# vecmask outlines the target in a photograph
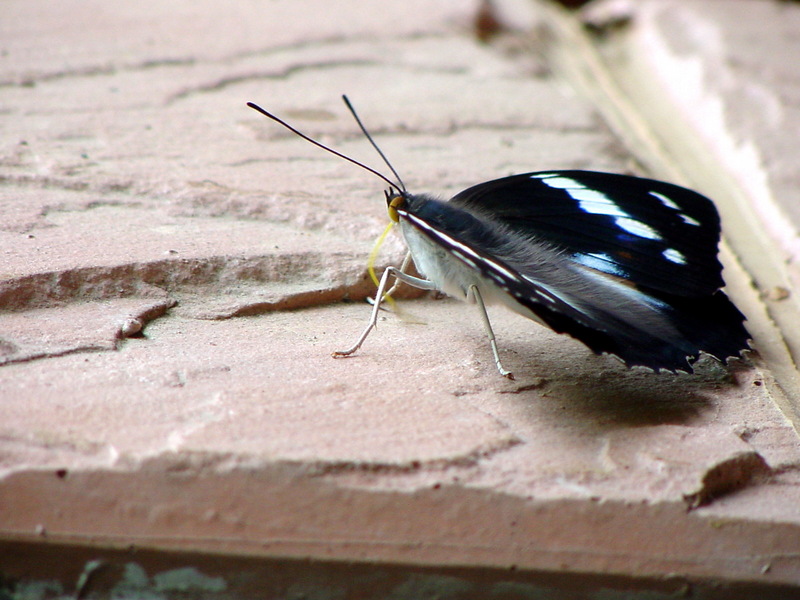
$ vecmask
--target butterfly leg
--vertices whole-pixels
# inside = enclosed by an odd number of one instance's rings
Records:
[[[370,319],[367,326],[355,344],[349,349],[342,351],[336,351],[332,353],[332,357],[343,357],[348,356],[356,352],[365,341],[372,329],[376,327],[377,319],[381,303],[387,295],[386,288],[389,278],[393,276],[398,282],[401,281],[416,288],[426,290],[436,290],[435,286],[431,281],[406,274],[400,269],[390,266],[384,271],[379,284]],[[406,261],[402,265],[407,266]]]
[[[396,280],[392,287],[382,296],[382,301],[390,299],[400,286],[402,282],[401,278],[396,278]],[[405,257],[404,260],[399,268],[399,272],[405,273],[412,260],[412,256],[410,252],[408,252]],[[371,304],[375,303],[376,299],[371,298],[367,297],[367,302]],[[378,297],[376,293],[376,298]]]
[[[405,273],[409,266],[412,259],[412,253],[408,251],[399,269],[400,272]],[[398,289],[402,282],[401,278],[397,278],[394,284],[385,295],[384,297],[391,297]]]
[[[491,347],[497,368],[501,375],[511,380],[514,380],[514,375],[503,367],[500,359],[495,337],[493,330],[491,326],[486,308],[479,290],[476,285],[472,285],[469,289],[467,297],[468,301],[473,298],[478,306]]]

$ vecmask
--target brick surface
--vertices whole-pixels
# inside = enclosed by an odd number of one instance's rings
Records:
[[[112,11],[104,4],[12,2],[2,8],[3,145],[0,149],[0,416],[0,533],[4,538],[147,546],[277,556],[501,567],[656,576],[670,574],[735,581],[800,583],[800,444],[775,399],[781,393],[769,363],[756,357],[727,371],[709,360],[692,377],[633,370],[500,309],[490,312],[505,361],[518,377],[514,383],[498,376],[475,308],[435,297],[401,301],[402,316],[386,313],[358,356],[334,361],[329,352],[352,344],[369,316],[366,256],[386,220],[381,181],[303,142],[245,106],[246,100],[262,104],[320,140],[384,170],[337,98],[346,91],[411,190],[449,195],[473,183],[528,169],[583,168],[628,172],[637,165],[591,103],[547,70],[545,13],[509,3],[500,15],[526,30],[485,46],[472,36],[472,3],[429,2],[371,5],[316,3],[147,3]],[[758,331],[769,327],[760,299],[736,264],[726,274],[736,299]],[[402,242],[390,237],[379,264],[402,258]],[[711,11],[703,17],[726,27]]]

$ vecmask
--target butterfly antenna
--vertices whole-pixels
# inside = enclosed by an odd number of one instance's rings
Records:
[[[342,98],[363,133],[384,162],[390,169],[399,184],[399,187],[403,192],[407,191],[401,177],[386,157],[363,124],[350,101],[346,95],[343,95]]]
[[[402,182],[394,169],[389,166],[394,174],[397,178],[398,183],[392,181],[384,175],[376,170],[362,163],[327,146],[303,133],[278,117],[255,104],[251,102],[247,102],[247,106],[257,111],[276,122],[303,139],[324,150],[349,162],[377,176],[388,184],[394,188],[399,186],[401,189],[405,190]],[[371,138],[367,135],[371,143],[377,148]],[[382,158],[383,154],[378,150]]]

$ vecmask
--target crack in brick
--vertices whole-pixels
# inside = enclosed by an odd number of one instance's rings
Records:
[[[4,360],[0,359],[0,367],[18,364],[33,362],[39,360],[63,357],[75,354],[92,353],[96,353],[113,351],[115,348],[114,344],[108,346],[100,344],[91,344],[52,352],[44,352],[27,354],[23,356],[15,358],[9,358]]]
[[[152,321],[163,316],[175,305],[175,301],[169,298],[138,310],[131,311],[127,317],[118,320],[116,326],[102,326],[108,323],[109,316],[104,310],[98,310],[99,314],[91,314],[88,309],[78,313],[58,314],[58,318],[70,321],[73,328],[66,327],[61,336],[54,334],[53,325],[54,321],[52,311],[44,311],[44,316],[27,319],[21,329],[17,320],[17,332],[23,340],[18,344],[8,340],[0,340],[0,366],[4,366],[85,353],[110,352],[119,349],[125,338],[138,334]],[[81,333],[85,328],[90,332],[97,330],[92,341],[81,340]],[[131,328],[131,322],[135,323],[136,327]]]
[[[283,80],[289,78],[297,73],[314,70],[325,70],[343,67],[378,66],[375,61],[363,59],[324,61],[302,63],[288,66],[276,71],[253,71],[219,79],[209,83],[184,89],[169,96],[163,102],[165,107],[192,95],[217,91],[224,89],[230,86],[251,81],[270,80]]]
[[[73,192],[90,192],[98,194],[116,194],[134,191],[134,182],[129,179],[120,180],[108,179],[98,182],[91,179],[79,179],[69,175],[63,177],[53,176],[18,174],[14,175],[8,174],[0,174],[0,184],[7,184],[24,188],[34,189],[61,190]],[[122,205],[121,202],[109,201],[105,202],[96,202],[94,206],[111,206]],[[139,203],[125,202],[124,207],[138,206]]]
[[[311,463],[297,463],[309,476],[316,477],[350,475],[358,473],[384,475],[408,475],[422,472],[443,471],[452,468],[464,468],[476,466],[480,462],[524,443],[520,438],[510,434],[510,436],[482,445],[466,453],[443,458],[423,459],[392,463],[388,462],[344,461],[318,461]]]
[[[190,67],[198,65],[223,65],[281,53],[294,52],[310,49],[324,49],[329,46],[337,46],[356,43],[362,44],[384,39],[378,36],[362,35],[356,37],[345,35],[331,35],[315,39],[216,56],[199,58],[195,56],[147,58],[137,62],[127,62],[89,65],[71,68],[17,74],[16,76],[0,79],[0,87],[32,87],[38,84],[72,78],[83,78],[113,76],[122,73],[137,72],[161,68]],[[442,38],[442,33],[420,32],[416,34],[408,34],[404,36],[404,41]]]
[[[361,474],[384,475],[408,475],[426,472],[438,472],[453,468],[464,468],[473,467],[485,460],[525,443],[513,434],[481,445],[463,453],[450,456],[394,462],[345,460],[323,460],[309,461],[285,460],[278,461],[288,467],[300,469],[304,475],[313,478],[332,476]],[[207,453],[181,448],[179,457],[173,454],[151,454],[147,460],[166,461],[165,471],[172,473],[190,474],[210,471],[225,472],[254,467],[248,457],[238,453]]]
[[[196,58],[152,58],[136,63],[121,64],[89,65],[81,67],[22,75],[16,78],[0,80],[0,87],[32,87],[41,83],[73,78],[83,78],[103,76],[112,76],[122,72],[134,72],[163,67],[188,66],[195,64]]]

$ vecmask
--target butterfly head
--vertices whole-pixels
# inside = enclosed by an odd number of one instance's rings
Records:
[[[407,192],[393,189],[395,188],[391,188],[385,191],[385,195],[389,217],[393,223],[399,223],[399,216],[398,209],[403,209],[406,203]]]

